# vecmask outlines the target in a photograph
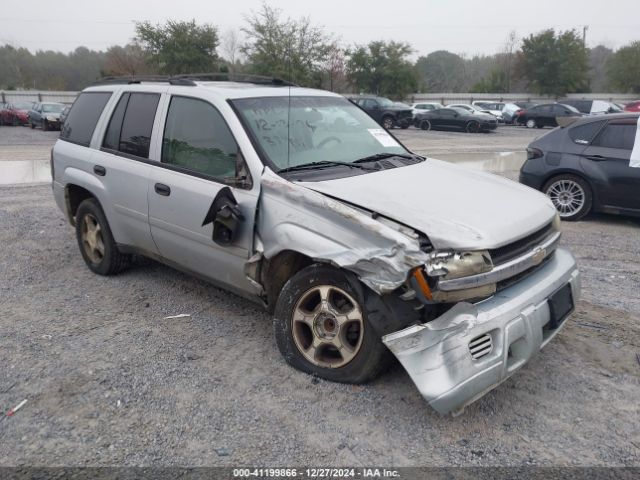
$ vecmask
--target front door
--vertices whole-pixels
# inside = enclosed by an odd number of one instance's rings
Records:
[[[249,257],[253,244],[253,227],[258,197],[256,192],[235,182],[242,160],[238,146],[222,115],[214,105],[201,99],[174,95],[170,99],[163,130],[161,163],[151,167],[148,192],[151,233],[162,257],[172,263],[205,276],[220,283],[246,291],[253,289],[244,273],[244,266]],[[225,186],[229,188],[243,217],[239,222],[233,241],[226,246],[212,241],[213,224],[204,220],[210,216],[214,199]]]

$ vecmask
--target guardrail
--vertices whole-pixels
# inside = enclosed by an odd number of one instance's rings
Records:
[[[61,91],[0,91],[0,102],[4,103],[23,102],[21,101],[34,102],[58,102],[68,104],[72,104],[79,92]]]
[[[638,95],[634,95],[610,93],[584,93],[568,94],[563,97],[543,96],[527,93],[431,93],[416,93],[409,96],[407,101],[411,103],[424,102],[438,102],[443,104],[462,103],[469,103],[480,100],[484,100],[504,102],[525,101],[539,103],[549,103],[554,102],[561,98],[581,100],[602,100],[612,102],[627,103],[638,99]]]
[[[539,103],[555,102],[560,97],[543,96],[525,93],[415,93],[407,97],[406,102],[413,103],[424,101],[430,101],[444,104],[459,103],[470,103],[477,100],[490,100],[503,102],[528,101]],[[69,104],[74,101],[79,92],[63,91],[30,91],[0,91],[0,102],[6,103],[22,101],[44,102],[44,101],[65,103]],[[638,99],[638,95],[634,95],[610,93],[575,93],[562,98],[603,100],[612,102],[627,103]]]

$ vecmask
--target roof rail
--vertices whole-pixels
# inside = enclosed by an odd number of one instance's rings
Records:
[[[145,82],[165,82],[172,85],[189,86],[195,86],[197,81],[223,81],[278,86],[297,86],[296,84],[277,78],[263,76],[239,74],[219,73],[200,73],[196,74],[158,75],[112,76],[105,77],[93,83],[92,85],[133,84],[137,84]]]

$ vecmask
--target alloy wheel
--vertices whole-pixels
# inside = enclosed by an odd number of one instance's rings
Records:
[[[105,253],[105,247],[102,235],[102,230],[100,224],[94,216],[90,214],[86,214],[82,220],[81,233],[82,244],[88,258],[94,263],[100,263],[104,257]]]
[[[362,310],[355,299],[341,288],[330,285],[318,285],[305,292],[298,301],[293,312],[291,330],[295,345],[303,356],[314,365],[327,368],[336,368],[344,366],[353,360],[361,349],[364,333],[364,322]]]
[[[556,208],[560,217],[569,217],[574,215],[583,208],[585,201],[585,192],[581,185],[574,181],[566,179],[562,179],[555,182],[550,185],[546,193]]]

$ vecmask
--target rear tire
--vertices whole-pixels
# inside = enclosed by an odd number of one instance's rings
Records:
[[[582,218],[589,213],[592,207],[592,192],[590,187],[587,182],[578,176],[567,174],[562,174],[554,177],[545,183],[542,191],[550,198],[562,220],[567,221],[576,221]]]
[[[77,242],[84,260],[90,270],[99,275],[111,275],[122,271],[130,262],[130,255],[123,254],[118,250],[105,215],[98,201],[94,198],[89,198],[80,203],[75,217]]]
[[[363,288],[355,277],[331,266],[320,264],[314,264],[303,269],[288,280],[279,295],[274,312],[274,331],[278,347],[285,360],[296,369],[332,381],[346,383],[363,383],[374,379],[389,365],[392,357],[368,321],[368,312],[364,300]],[[336,348],[333,342],[337,342],[342,348]]]
[[[427,131],[431,130],[431,123],[427,120],[422,120],[420,124],[420,128],[423,130]]]

